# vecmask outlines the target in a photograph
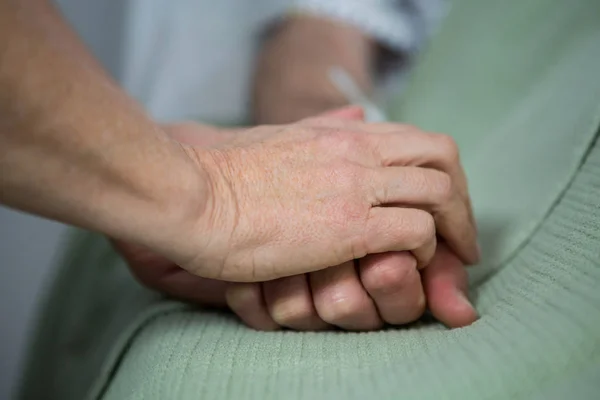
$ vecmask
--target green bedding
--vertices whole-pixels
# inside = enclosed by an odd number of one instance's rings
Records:
[[[75,233],[59,274],[46,301],[20,395],[25,399],[238,399],[284,398],[289,399],[522,399],[597,398],[600,391],[600,144],[598,140],[600,122],[600,3],[596,0],[515,0],[503,1],[459,0],[419,64],[407,93],[389,109],[393,119],[452,134],[459,144],[469,178],[484,251],[484,262],[472,272],[473,294],[481,319],[464,329],[450,330],[428,320],[412,326],[369,333],[328,332],[324,333],[273,332],[264,334],[246,328],[228,313],[204,310],[165,300],[137,285],[103,238],[83,231]]]

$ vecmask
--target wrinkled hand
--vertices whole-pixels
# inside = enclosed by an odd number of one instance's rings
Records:
[[[271,330],[285,327],[297,330],[321,330],[336,326],[348,330],[370,330],[380,328],[384,323],[400,325],[412,322],[421,317],[427,304],[433,316],[450,327],[466,326],[475,321],[477,314],[467,297],[467,273],[463,263],[442,243],[430,265],[420,273],[415,259],[409,252],[392,252],[368,255],[362,259],[308,274],[283,278],[263,283],[233,284],[228,287],[226,298],[228,305],[247,325],[260,330]],[[331,117],[346,119],[359,119],[363,116],[351,107],[325,114]]]
[[[444,248],[439,248],[433,261],[425,270],[418,271],[415,258],[406,252],[392,252],[369,255],[358,261],[356,266],[351,262],[306,275],[284,278],[260,284],[236,284],[229,287],[227,298],[231,306],[249,325],[259,329],[274,329],[281,326],[299,329],[319,329],[334,326],[351,329],[371,329],[379,327],[382,323],[399,324],[410,322],[421,316],[426,303],[434,316],[450,327],[464,326],[474,321],[476,314],[470,304],[464,300],[467,285],[465,268],[453,253]],[[327,19],[302,16],[296,16],[287,20],[276,30],[262,48],[256,73],[253,98],[253,112],[256,123],[288,123],[346,102],[345,97],[330,83],[327,71],[333,65],[343,66],[366,93],[370,91],[374,60],[377,55],[374,44],[361,31]],[[360,116],[351,113],[342,115],[336,117],[355,119]]]
[[[413,322],[423,315],[426,305],[434,317],[449,327],[463,327],[477,320],[477,313],[467,298],[467,273],[461,261],[442,244],[438,248],[430,265],[420,274],[416,267],[416,260],[408,252],[400,252],[370,255],[361,260],[358,267],[349,263],[304,275],[289,277],[263,283],[243,283],[233,284],[227,288],[226,297],[228,306],[249,326],[259,330],[274,330],[285,327],[297,330],[321,330],[339,327],[348,330],[374,330],[382,327],[384,323],[399,325]]]
[[[425,299],[415,259],[407,252],[399,252],[367,256],[356,269],[351,263],[304,276],[285,278],[261,284],[228,286],[224,282],[196,277],[163,258],[139,247],[118,242],[117,246],[128,261],[135,275],[143,282],[149,286],[176,297],[211,305],[223,306],[227,297],[229,305],[248,324],[258,329],[273,329],[279,326],[285,326],[297,329],[321,329],[335,325],[349,329],[373,329],[379,327],[383,321],[394,324],[409,322],[419,317],[425,305]],[[433,315],[449,326],[462,326],[472,322],[475,317],[475,312],[465,299],[466,273],[459,260],[443,248],[438,251],[432,264],[422,275],[429,305]],[[178,140],[201,146],[211,146],[230,139],[231,135],[226,132],[201,130],[194,124],[169,127],[171,134]],[[348,110],[351,118],[357,111]]]
[[[164,257],[144,247],[121,241],[113,241],[113,245],[125,260],[134,276],[142,283],[148,287],[175,298],[208,306],[222,307],[226,306],[225,291],[228,286],[227,282],[195,276]],[[232,139],[239,131],[234,129],[220,129],[215,127],[189,122],[162,126],[164,130],[176,141],[202,147],[213,147],[224,143]]]
[[[454,142],[448,136],[425,133],[415,128],[398,124],[368,124],[358,121],[320,117],[285,126],[264,126],[248,130],[223,146],[207,148],[186,144],[182,145],[210,182],[210,197],[200,217],[191,219],[190,230],[181,232],[187,240],[175,243],[170,258],[185,269],[199,276],[229,281],[263,281],[315,271],[373,254],[389,251],[409,251],[416,257],[418,266],[427,265],[435,252],[436,230],[464,262],[471,263],[478,259],[475,230],[466,183]]]
[[[477,314],[467,298],[467,272],[458,258],[443,245],[439,246],[430,265],[419,274],[416,269],[415,259],[406,252],[390,253],[365,257],[356,273],[353,264],[326,269],[336,271],[327,276],[312,273],[261,283],[242,283],[234,284],[195,276],[166,259],[144,248],[122,242],[115,242],[115,246],[127,262],[132,272],[144,285],[175,298],[206,306],[229,307],[246,325],[259,330],[274,330],[285,327],[297,330],[321,330],[336,327],[352,330],[370,330],[379,328],[385,323],[399,325],[414,321],[422,315],[426,304],[433,316],[448,327],[460,327],[468,325],[475,321]]]

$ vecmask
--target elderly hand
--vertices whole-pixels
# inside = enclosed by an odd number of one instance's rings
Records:
[[[449,327],[461,327],[476,321],[477,313],[467,299],[467,274],[461,261],[443,245],[439,246],[430,265],[419,274],[416,269],[415,259],[405,252],[381,254],[363,259],[357,274],[352,265],[330,268],[336,271],[316,285],[312,285],[323,278],[313,273],[261,283],[242,283],[232,284],[222,281],[203,278],[193,275],[166,259],[144,248],[122,242],[115,242],[115,246],[127,262],[132,272],[144,285],[175,298],[205,306],[228,307],[247,325],[258,330],[273,330],[285,327],[297,330],[320,330],[339,327],[351,330],[370,330],[379,328],[385,323],[399,325],[417,320],[424,311],[425,303],[434,317]]]
[[[359,267],[349,263],[314,273],[280,279],[263,283],[243,283],[233,284],[226,289],[227,305],[249,326],[259,330],[273,330],[285,327],[297,330],[322,330],[337,327],[349,330],[372,330],[380,328],[385,324],[400,325],[415,321],[423,314],[426,305],[434,317],[449,327],[463,327],[477,320],[477,314],[467,297],[467,272],[459,259],[442,244],[438,248],[431,264],[420,273],[417,269],[415,260],[407,251],[368,256],[361,260]]]
[[[145,284],[176,297],[212,305],[224,305],[226,297],[230,307],[248,324],[258,329],[272,329],[282,325],[298,329],[319,329],[334,325],[350,329],[373,329],[379,327],[383,321],[394,324],[409,322],[419,317],[425,304],[415,258],[405,252],[372,255],[362,260],[360,268],[356,270],[351,263],[308,275],[285,278],[260,284],[227,286],[224,282],[196,277],[159,256],[136,246],[119,243],[118,247],[129,263],[135,275]],[[463,300],[466,287],[466,274],[460,262],[448,251],[440,250],[428,273],[424,273],[424,282],[432,313],[448,326],[460,326],[470,323],[476,317],[471,306]],[[170,127],[169,131],[176,139],[197,145],[210,146],[230,139],[231,135],[213,131],[202,130],[192,124]],[[345,109],[336,116],[356,115],[356,109]]]
[[[477,313],[468,299],[468,276],[464,265],[457,256],[443,243],[439,244],[435,256],[430,264],[420,271],[415,258],[409,252],[391,252],[368,255],[362,259],[300,276],[287,277],[263,283],[233,284],[227,288],[227,304],[248,325],[260,330],[271,330],[285,327],[297,330],[319,330],[337,327],[349,330],[371,330],[380,328],[383,324],[400,325],[412,322],[421,317],[427,305],[435,318],[450,327],[463,327],[477,320]],[[327,113],[331,117],[346,119],[360,119],[363,115],[347,108],[340,112]]]
[[[199,216],[191,219],[189,229],[180,233],[189,240],[174,243],[173,257],[169,256],[169,248],[164,247],[165,256],[196,275],[228,281],[264,281],[320,270],[371,254],[393,251],[411,251],[420,266],[427,265],[435,252],[436,230],[465,263],[474,263],[478,258],[475,228],[464,174],[460,165],[456,146],[450,137],[423,132],[413,127],[397,124],[367,124],[359,121],[319,116],[286,126],[264,126],[248,130],[223,146],[208,148],[181,144],[192,160],[196,160],[211,189],[209,199]]]
[[[467,273],[463,264],[446,245],[440,244],[432,261],[426,268],[419,271],[416,259],[409,252],[392,252],[368,255],[362,259],[308,274],[284,278],[262,283],[233,284],[228,287],[226,297],[228,306],[248,325],[258,330],[271,330],[285,327],[297,330],[319,330],[337,327],[349,330],[371,330],[380,328],[384,324],[401,325],[417,320],[428,306],[433,316],[449,327],[467,326],[476,320],[477,314],[467,297]],[[362,118],[362,114],[354,108],[348,108],[325,114],[330,117],[349,120]],[[441,151],[455,150],[446,148]]]
[[[419,272],[414,258],[405,252],[393,252],[370,255],[354,263],[348,263],[299,277],[284,278],[262,284],[246,284],[232,285],[228,291],[228,299],[233,309],[250,325],[258,329],[271,329],[282,326],[298,329],[318,329],[334,326],[350,329],[375,329],[384,323],[401,324],[413,321],[422,315],[426,303],[433,315],[450,327],[464,326],[476,320],[476,312],[466,299],[467,275],[465,267],[455,255],[445,247],[440,247],[431,265]],[[365,92],[370,92],[378,53],[376,44],[361,31],[349,25],[325,18],[297,15],[287,19],[271,36],[261,51],[254,88],[254,116],[257,123],[287,123],[344,103],[348,100],[333,86],[328,77],[328,69],[332,66],[342,66]],[[358,118],[347,112],[342,118]],[[452,144],[444,151],[452,152]]]

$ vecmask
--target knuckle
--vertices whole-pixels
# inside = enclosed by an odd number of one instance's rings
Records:
[[[369,178],[369,176],[366,170],[358,166],[350,164],[346,164],[344,165],[340,165],[339,173],[335,173],[335,172],[331,170],[332,178],[334,178],[331,183],[333,184],[337,183],[337,184],[352,190],[354,194],[360,187],[367,187],[365,180]]]
[[[325,322],[335,325],[348,320],[354,316],[360,314],[363,306],[359,300],[358,302],[355,296],[350,296],[348,292],[342,288],[334,288],[326,294],[325,301],[320,304],[317,308],[318,314]]]
[[[415,304],[414,310],[414,314],[412,320],[416,320],[422,316],[426,309],[427,304],[426,297],[424,293],[425,292],[421,292],[417,298]]]
[[[363,284],[368,292],[376,294],[389,294],[397,292],[401,289],[411,269],[399,266],[392,262],[387,262],[382,260],[382,261],[373,264],[364,273],[362,277]]]
[[[281,325],[287,325],[302,321],[305,321],[309,319],[313,316],[313,310],[311,305],[303,299],[293,298],[285,298],[276,300],[270,308],[270,313],[273,320]]]
[[[422,291],[417,298],[415,298],[414,302],[411,307],[407,308],[406,312],[403,319],[402,323],[408,323],[413,322],[421,317],[425,311],[426,307],[426,297]]]

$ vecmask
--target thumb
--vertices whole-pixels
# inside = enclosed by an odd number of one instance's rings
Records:
[[[442,244],[440,244],[434,258],[429,266],[422,271],[422,279],[427,299],[428,306],[434,317],[449,327],[463,327],[471,324],[478,318],[476,310],[470,302],[467,297],[468,276],[467,271],[460,260],[447,248]]]
[[[364,109],[360,106],[353,105],[331,110],[319,115],[319,117],[332,118],[351,120],[364,121],[365,117]]]

